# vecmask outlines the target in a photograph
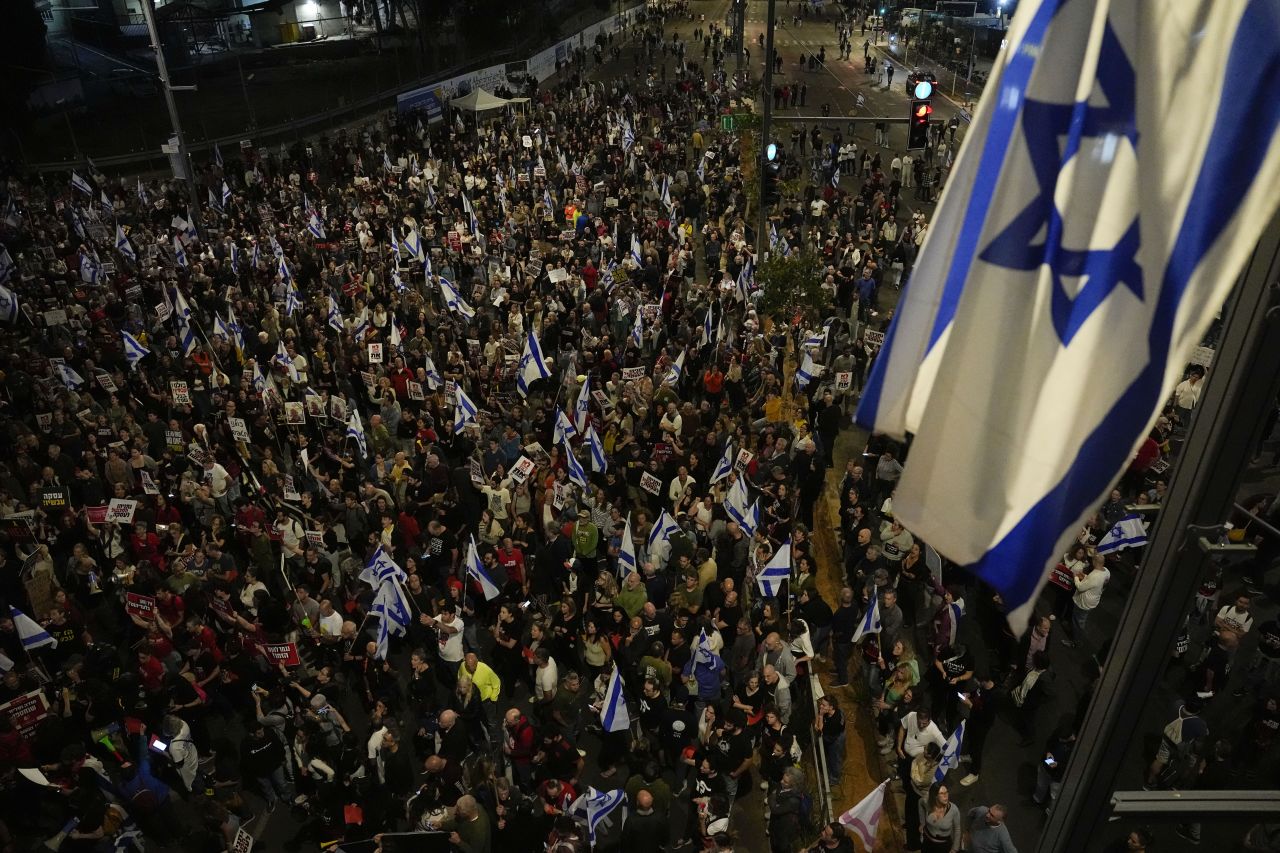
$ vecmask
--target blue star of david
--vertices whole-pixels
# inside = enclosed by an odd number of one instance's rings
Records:
[[[1107,25],[1096,78],[1107,103],[1101,107],[1082,102],[1062,105],[1026,99],[1021,122],[1039,193],[983,251],[980,258],[994,265],[1022,271],[1033,271],[1047,265],[1052,273],[1051,314],[1056,332],[1065,347],[1119,284],[1129,289],[1140,301],[1143,297],[1142,271],[1135,258],[1141,241],[1137,216],[1112,249],[1076,249],[1063,246],[1064,218],[1053,199],[1063,166],[1079,152],[1081,140],[1091,137],[1123,138],[1136,149],[1135,77],[1133,68],[1112,29]],[[1066,277],[1082,278],[1084,283],[1075,297],[1070,296],[1062,283]],[[1073,211],[1073,216],[1091,216],[1091,211]]]

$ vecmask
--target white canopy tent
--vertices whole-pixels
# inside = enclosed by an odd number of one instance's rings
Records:
[[[510,104],[521,104],[527,102],[527,98],[506,99],[498,97],[487,91],[477,87],[465,95],[451,99],[448,103],[452,108],[476,113],[501,108]]]

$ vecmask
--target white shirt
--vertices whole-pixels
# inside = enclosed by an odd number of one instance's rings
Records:
[[[947,741],[932,719],[925,728],[920,729],[917,724],[917,712],[911,712],[902,721],[901,725],[905,732],[903,743],[903,749],[906,754],[913,758],[923,752],[927,743],[934,742],[942,749]]]
[[[1229,605],[1221,608],[1217,615],[1217,620],[1222,620],[1238,628],[1238,633],[1243,634],[1247,633],[1251,630],[1253,622],[1253,618],[1248,610],[1239,610],[1233,605]]]
[[[1077,591],[1073,597],[1073,603],[1082,610],[1091,610],[1097,607],[1100,601],[1103,588],[1109,580],[1110,572],[1105,568],[1098,568],[1087,574],[1082,578],[1073,575]]]
[[[1173,395],[1176,406],[1183,409],[1193,409],[1198,402],[1203,381],[1193,383],[1188,379],[1182,381],[1175,387]]]
[[[211,468],[205,470],[205,480],[210,486],[210,490],[213,497],[218,498],[223,497],[228,491],[230,480],[229,472],[219,463],[215,462]]]
[[[558,666],[553,658],[549,658],[547,666],[537,668],[535,678],[535,697],[540,700],[553,695],[559,682]]]
[[[321,616],[318,621],[319,625],[319,631],[321,636],[340,636],[342,627],[344,621],[341,613],[335,610],[329,616]]]
[[[439,655],[442,660],[453,663],[462,661],[464,655],[463,648],[463,640],[464,620],[456,615],[451,623],[444,623],[442,619],[439,624],[446,625],[450,628],[457,630],[451,634],[439,630]]]

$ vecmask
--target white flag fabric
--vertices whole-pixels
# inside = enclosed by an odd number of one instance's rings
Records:
[[[19,316],[19,304],[17,295],[7,287],[0,285],[0,320],[10,323],[16,323]]]
[[[555,411],[555,420],[553,426],[553,441],[558,443],[566,438],[570,438],[576,436],[577,432],[576,428],[568,417],[561,408],[557,407]]]
[[[562,443],[567,469],[568,477],[570,481],[585,490],[589,487],[589,482],[584,470],[576,456],[571,446],[567,437],[565,437]]]
[[[57,366],[61,381],[69,388],[75,389],[86,382],[72,367],[64,363],[59,363]]]
[[[10,605],[10,615],[23,648],[28,651],[48,646],[56,649],[58,644],[56,639],[52,636],[34,620],[17,608]]]
[[[1275,97],[1272,71],[1280,61],[1280,9],[1273,0],[1225,0],[1212,4],[1159,0],[1033,0],[1021,3],[963,145],[910,282],[859,405],[858,423],[895,436],[915,433],[911,455],[895,495],[894,514],[915,534],[995,587],[1007,602],[1014,630],[1022,632],[1047,571],[1129,462],[1280,202],[1280,100]]]
[[[367,459],[368,455],[367,441],[366,436],[360,416],[358,412],[353,411],[350,415],[348,422],[346,434],[347,438],[355,438],[361,457]]]
[[[875,849],[879,822],[882,815],[886,788],[889,783],[887,779],[854,806],[839,816],[838,822],[846,828],[848,832],[862,842],[864,850],[869,851]]]
[[[574,407],[574,425],[580,433],[584,433],[590,420],[589,410],[591,398],[591,377],[588,373],[580,389]]]
[[[756,583],[762,595],[769,597],[777,596],[781,592],[782,584],[790,579],[791,573],[791,541],[789,537],[778,549],[765,566],[760,569],[756,576]]]
[[[1144,547],[1147,543],[1147,530],[1142,518],[1136,514],[1129,514],[1113,525],[1097,544],[1096,550],[1100,553],[1110,553],[1133,547]]]
[[[535,332],[531,329],[526,339],[525,346],[518,366],[516,378],[517,389],[521,395],[527,397],[529,388],[537,380],[552,377],[552,372],[546,364],[541,347]]]
[[[132,335],[122,330],[121,332],[123,349],[127,361],[131,368],[136,369],[138,362],[142,359],[149,355],[151,351],[145,347]]]
[[[593,426],[588,426],[584,437],[585,443],[589,449],[593,473],[605,473],[608,469],[608,461],[602,441]]]
[[[736,456],[735,450],[732,441],[726,444],[725,449],[714,471],[709,480],[709,485],[714,485],[729,475],[732,471]]]
[[[501,590],[495,581],[488,573],[479,555],[474,536],[472,536],[466,558],[466,573],[480,585],[486,601],[492,600],[501,594]]]
[[[460,433],[467,422],[474,422],[478,411],[476,406],[459,384],[455,384],[454,421],[454,427],[455,433]]]
[[[667,384],[672,385],[677,385],[680,381],[683,375],[685,356],[685,352],[682,350],[670,367],[665,376],[663,381]]]
[[[882,625],[879,606],[879,593],[872,597],[871,605],[861,618],[855,630],[852,641],[856,644],[865,636],[871,634],[879,634],[882,629]]]
[[[626,575],[638,569],[634,543],[632,538],[631,521],[631,514],[627,513],[621,540],[619,545],[618,566],[619,574],[625,579]]]
[[[959,764],[961,750],[963,745],[965,730],[965,721],[961,720],[952,734],[945,743],[939,764],[935,772],[934,778],[936,782],[943,782],[948,772]]]
[[[603,728],[608,732],[615,732],[624,730],[630,727],[631,721],[627,707],[619,668],[615,664],[600,712]]]

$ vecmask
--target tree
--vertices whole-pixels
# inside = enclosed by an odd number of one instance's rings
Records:
[[[754,274],[756,283],[763,293],[757,303],[758,311],[779,323],[788,323],[797,316],[806,321],[817,321],[830,306],[835,295],[821,287],[824,267],[818,254],[806,249],[794,252],[785,257],[775,252],[757,267]]]

